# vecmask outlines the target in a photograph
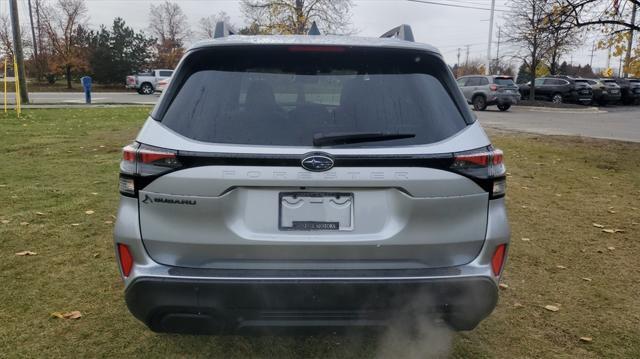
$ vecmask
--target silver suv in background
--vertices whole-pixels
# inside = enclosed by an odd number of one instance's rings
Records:
[[[120,169],[120,203],[114,233],[116,253],[125,287],[125,300],[132,314],[156,332],[214,333],[289,327],[383,326],[407,312],[409,316],[436,315],[458,330],[470,330],[493,311],[498,299],[497,287],[507,255],[510,234],[505,205],[505,170],[502,152],[492,144],[463,98],[441,54],[433,47],[412,41],[411,28],[403,25],[378,38],[335,36],[233,36],[220,24],[215,39],[198,43],[188,50],[159,101],[134,142],[124,148]]]
[[[500,111],[507,111],[512,105],[517,104],[521,97],[518,86],[514,83],[513,78],[509,76],[494,75],[490,76],[472,75],[474,76],[464,76],[457,79],[457,83],[468,103],[473,105],[474,109],[478,111],[484,111],[489,106],[496,105]]]

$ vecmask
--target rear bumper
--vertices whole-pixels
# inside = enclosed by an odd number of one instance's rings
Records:
[[[522,96],[518,93],[513,93],[515,94],[497,94],[491,98],[488,102],[488,105],[513,105],[517,104],[520,100]]]
[[[460,330],[470,330],[491,313],[496,305],[498,296],[495,282],[489,278],[478,277],[437,279],[380,278],[376,279],[298,279],[294,278],[262,279],[225,279],[161,278],[143,277],[135,280],[127,289],[125,297],[128,308],[135,317],[157,332],[200,333],[219,333],[254,332],[262,329],[297,328],[331,328],[360,326],[364,327],[383,326],[403,315],[409,318],[419,315],[437,316],[443,318],[454,328]]]

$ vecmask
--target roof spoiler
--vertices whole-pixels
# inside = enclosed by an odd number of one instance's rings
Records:
[[[399,26],[388,31],[381,36],[381,38],[397,38],[401,40],[413,42],[415,41],[411,27],[408,25],[404,24]]]
[[[223,21],[218,21],[216,25],[214,33],[214,39],[222,38],[227,36],[234,35],[235,33],[227,23]]]

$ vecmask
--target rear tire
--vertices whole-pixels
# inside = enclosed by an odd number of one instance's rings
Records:
[[[154,91],[153,86],[149,83],[143,83],[140,87],[138,91],[140,94],[145,95],[150,95],[154,93]]]
[[[484,111],[487,107],[486,99],[482,95],[478,95],[473,98],[472,103],[475,111]]]
[[[563,102],[563,98],[561,94],[559,93],[557,93],[553,95],[551,99],[553,103],[558,104],[564,103]]]
[[[497,106],[499,110],[503,112],[508,110],[511,106],[510,104],[498,104]]]

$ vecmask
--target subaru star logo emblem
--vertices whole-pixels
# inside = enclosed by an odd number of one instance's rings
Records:
[[[303,168],[310,171],[318,172],[330,170],[334,165],[334,161],[328,154],[320,153],[312,153],[314,154],[309,154],[304,157],[301,163]]]

